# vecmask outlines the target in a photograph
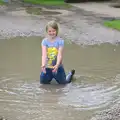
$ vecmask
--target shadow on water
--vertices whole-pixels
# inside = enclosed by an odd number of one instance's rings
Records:
[[[119,88],[120,84],[119,80],[120,76],[119,72],[120,70],[120,58],[119,54],[120,50],[120,45],[112,45],[107,43],[105,44],[89,46],[83,46],[85,47],[75,45],[70,43],[66,41],[65,46],[64,61],[64,65],[67,73],[70,69],[75,68],[76,70],[76,80],[72,83],[65,85],[52,84],[50,85],[40,85],[39,82],[40,67],[41,59],[41,48],[40,50],[41,41],[39,37],[22,38],[16,38],[8,40],[1,40],[0,43],[0,107],[0,116],[4,116],[10,120],[17,120],[21,119],[32,120],[52,120],[57,118],[59,120],[69,120],[67,119],[74,120],[72,119],[81,120],[89,120],[90,118],[96,110],[102,109],[113,104],[114,103],[119,101],[120,97],[119,98],[120,90]]]

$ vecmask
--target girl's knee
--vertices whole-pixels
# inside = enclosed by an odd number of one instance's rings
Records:
[[[68,83],[65,81],[58,81],[57,80],[58,84],[61,84],[64,85]]]
[[[40,79],[40,84],[50,84],[50,82],[45,80],[46,79],[42,80],[44,79]]]
[[[40,77],[40,83],[43,84],[50,84],[51,79],[52,80],[51,76],[46,74],[46,73],[41,72]]]

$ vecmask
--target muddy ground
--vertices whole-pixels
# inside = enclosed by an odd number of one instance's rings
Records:
[[[94,44],[98,44],[107,42],[112,43],[119,43],[120,41],[120,32],[107,28],[102,25],[105,16],[101,15],[97,15],[90,12],[86,12],[80,9],[74,7],[68,10],[64,10],[58,9],[60,10],[54,9],[50,9],[53,10],[52,12],[56,11],[62,13],[60,14],[53,14],[55,15],[45,13],[47,14],[43,15],[31,15],[26,13],[25,8],[20,6],[11,5],[9,6],[1,6],[0,9],[0,39],[8,38],[12,37],[21,36],[40,36],[44,37],[45,33],[45,26],[48,21],[53,20],[57,20],[60,24],[60,36],[61,36],[65,39],[71,40],[75,43],[85,45]],[[120,110],[119,105],[115,105],[115,106],[98,114],[90,120],[119,120],[120,116]],[[45,9],[45,11],[50,11],[46,9]]]
[[[106,42],[115,43],[120,41],[120,34],[118,31],[107,28],[106,28],[102,25],[103,19],[103,18],[107,16],[100,15],[96,15],[90,12],[86,12],[77,8],[74,7],[69,9],[69,10],[53,9],[52,8],[53,12],[58,12],[62,13],[57,15],[56,14],[52,15],[53,14],[47,14],[47,12],[46,11],[46,15],[33,15],[27,14],[24,8],[24,7],[19,6],[15,5],[12,5],[8,7],[1,7],[0,10],[0,38],[8,37],[23,36],[34,36],[32,35],[39,36],[44,36],[45,34],[45,29],[44,29],[47,22],[51,20],[57,20],[60,24],[60,34],[63,38],[71,40],[79,44],[97,44]],[[50,10],[45,10],[48,11]]]

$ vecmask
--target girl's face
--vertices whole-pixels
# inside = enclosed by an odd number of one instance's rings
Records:
[[[57,33],[57,31],[51,27],[49,27],[47,32],[49,37],[52,39],[56,37]]]

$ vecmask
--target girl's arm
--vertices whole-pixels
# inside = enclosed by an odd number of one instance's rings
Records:
[[[46,46],[42,45],[42,67],[45,67],[46,63],[47,53]]]
[[[61,46],[60,46],[58,50],[57,61],[56,65],[59,66],[61,64],[63,57],[63,48],[65,47]]]

